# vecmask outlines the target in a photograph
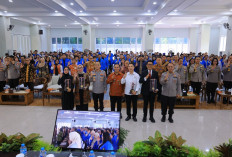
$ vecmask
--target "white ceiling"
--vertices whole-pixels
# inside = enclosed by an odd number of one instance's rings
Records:
[[[114,0],[114,3],[110,0],[12,0],[13,2],[9,0],[0,0],[0,15],[7,16],[30,23],[38,24],[52,27],[53,28],[63,28],[66,24],[68,28],[76,28],[81,27],[82,24],[90,24],[96,27],[106,28],[119,27],[123,28],[125,27],[129,28],[142,27],[146,24],[155,24],[155,27],[165,28],[166,27],[196,27],[200,24],[210,24],[216,26],[228,20],[228,16],[232,15],[232,0]],[[152,5],[155,1],[156,5]]]

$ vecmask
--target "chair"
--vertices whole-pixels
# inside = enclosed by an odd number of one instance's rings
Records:
[[[62,85],[58,85],[59,75],[57,76],[53,75],[55,76],[52,76],[51,80],[49,81],[47,85],[47,89],[57,90],[63,87],[60,86]]]
[[[39,77],[35,79],[34,88],[34,92],[38,92],[38,96],[39,96],[39,92],[42,92],[46,90],[47,84],[47,79],[42,77]]]

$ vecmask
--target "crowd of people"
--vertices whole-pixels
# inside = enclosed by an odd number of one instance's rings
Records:
[[[77,51],[71,52],[45,52],[31,51],[27,57],[15,52],[11,57],[7,53],[0,61],[0,91],[3,91],[6,83],[13,89],[21,82],[33,91],[34,83],[36,77],[41,77],[50,80],[52,76],[57,75],[60,77],[58,82],[62,87],[62,109],[67,110],[73,110],[75,105],[80,110],[88,110],[88,104],[91,99],[91,93],[94,101],[94,107],[95,111],[104,111],[104,95],[107,90],[107,83],[110,87],[109,91],[111,107],[111,111],[115,111],[115,107],[117,103],[117,111],[121,112],[122,101],[125,100],[127,108],[127,116],[125,120],[128,121],[132,118],[136,123],[137,119],[137,102],[139,93],[143,96],[144,104],[143,111],[144,115],[142,121],[147,122],[147,109],[150,105],[149,120],[154,123],[155,121],[153,114],[155,97],[157,94],[157,100],[161,102],[161,110],[162,117],[161,121],[165,123],[167,111],[167,106],[169,106],[169,122],[173,123],[172,115],[175,114],[173,110],[177,97],[181,95],[183,90],[188,91],[190,86],[194,93],[199,95],[203,87],[206,87],[207,99],[207,103],[215,103],[215,91],[219,86],[223,86],[227,91],[232,88],[232,56],[225,55],[221,56],[211,54],[210,56],[206,53],[179,53],[175,54],[171,52],[166,55],[157,52],[153,53],[143,52],[138,53],[118,51],[114,53],[102,53],[98,50],[95,52],[87,51],[81,52]],[[131,103],[133,107],[133,112],[131,115]],[[228,101],[225,98],[224,102]]]
[[[101,150],[118,150],[119,146],[119,129],[109,128],[104,129],[100,128],[82,127],[74,127],[70,128],[65,126],[60,128],[57,133],[57,129],[54,130],[53,140],[53,144],[60,147],[65,148],[71,149],[74,148],[82,149]]]

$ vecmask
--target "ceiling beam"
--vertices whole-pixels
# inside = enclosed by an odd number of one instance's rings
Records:
[[[75,1],[82,9],[86,11],[87,10],[87,6],[85,4],[82,0],[75,0]]]

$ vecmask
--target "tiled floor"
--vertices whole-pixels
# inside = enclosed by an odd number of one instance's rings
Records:
[[[123,118],[121,122],[121,127],[130,130],[129,134],[126,141],[126,146],[132,147],[133,143],[139,140],[146,140],[149,136],[153,136],[156,130],[158,130],[164,135],[169,135],[173,132],[187,140],[186,144],[195,146],[200,148],[204,150],[210,148],[228,140],[230,138],[232,138],[232,110],[199,110],[177,109],[175,110],[174,119],[175,123],[171,124],[169,122],[161,123],[160,120],[161,117],[159,108],[154,111],[154,116],[156,120],[156,123],[147,122],[145,123],[142,122],[142,109],[138,109],[138,117],[137,115],[138,122],[133,122],[131,119],[129,122],[125,122],[125,117],[126,111],[124,107],[122,112]],[[6,106],[0,105],[0,132],[8,133],[6,135],[14,134],[20,132],[26,135],[33,133],[40,133],[43,137],[46,142],[51,142],[52,134],[56,116],[56,110],[61,107],[55,106]],[[105,110],[109,110],[109,108],[105,108]]]

